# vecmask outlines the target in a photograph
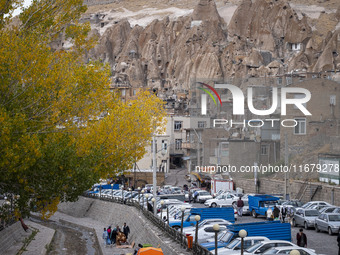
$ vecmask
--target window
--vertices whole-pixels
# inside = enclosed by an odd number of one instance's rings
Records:
[[[221,156],[224,157],[229,157],[229,143],[227,142],[222,142],[221,145]]]
[[[175,139],[175,149],[177,150],[181,150],[182,148],[182,139]]]
[[[282,77],[278,77],[277,80],[277,84],[280,85],[282,84]]]
[[[162,153],[166,153],[167,151],[167,141],[166,140],[162,140]]]
[[[205,128],[206,124],[206,121],[198,121],[198,128]]]
[[[136,94],[136,89],[133,89],[133,96],[137,95]]]
[[[299,134],[297,135],[306,134],[306,119],[304,118],[298,118],[294,120],[298,123],[297,124],[294,129],[294,134]]]
[[[292,84],[292,77],[287,76],[286,79],[287,86],[288,85]]]
[[[335,107],[336,103],[336,95],[331,95],[330,98],[330,105],[334,105]]]
[[[268,147],[270,146],[266,145],[261,145],[261,155],[268,155]]]
[[[182,128],[182,121],[175,121],[174,124],[174,130],[181,130]]]
[[[126,94],[126,90],[124,89],[123,88],[121,92],[122,96],[125,96]]]

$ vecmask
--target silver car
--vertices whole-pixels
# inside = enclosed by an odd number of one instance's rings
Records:
[[[304,226],[305,229],[308,229],[310,227],[314,227],[315,220],[319,215],[318,211],[317,210],[309,209],[298,208],[295,213],[293,217],[292,224],[295,228],[297,225],[301,225]]]
[[[324,213],[320,215],[319,216],[315,221],[315,229],[317,232],[322,231],[326,231],[331,235],[334,233],[339,233],[340,221],[340,214],[335,213],[331,213],[327,214],[328,213]]]

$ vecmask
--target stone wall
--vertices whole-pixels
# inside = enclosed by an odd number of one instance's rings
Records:
[[[118,225],[122,227],[125,221],[129,227],[131,232],[128,238],[132,241],[135,241],[136,245],[139,243],[143,244],[147,243],[151,244],[155,247],[160,246],[165,254],[173,255],[182,254],[187,254],[181,250],[178,244],[174,243],[168,236],[156,227],[144,217],[142,213],[134,207],[90,198],[80,197],[78,201],[74,203],[63,203],[58,206],[58,211],[78,218],[87,217],[102,223],[104,228],[110,225],[113,227]]]
[[[20,222],[18,221],[0,232],[0,255],[16,254],[20,249],[23,245],[23,240],[31,234],[31,231],[25,232],[22,227]]]
[[[309,183],[312,185],[320,185],[323,187],[317,191],[313,199],[313,200],[318,201],[325,201],[340,207],[340,187],[338,186],[329,185],[318,183]],[[285,190],[285,184],[283,180],[267,179],[261,178],[259,182],[259,188],[258,193],[267,194],[284,194]],[[236,186],[243,189],[245,193],[256,193],[254,179],[235,179]],[[305,183],[302,181],[294,180],[290,180],[286,192],[290,194],[290,198],[295,199],[301,188]],[[305,199],[302,200],[306,202],[308,195],[308,190],[305,194]]]

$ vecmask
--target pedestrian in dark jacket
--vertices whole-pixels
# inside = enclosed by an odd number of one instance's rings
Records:
[[[273,215],[274,215],[274,219],[278,219],[280,215],[280,209],[276,206],[274,206]]]
[[[242,200],[240,196],[239,199],[237,202],[237,208],[238,216],[242,217],[244,204],[243,200]]]
[[[301,247],[307,247],[307,238],[306,234],[303,233],[303,229],[300,229],[296,236],[297,241],[297,245]]]
[[[153,212],[153,207],[148,201],[147,206],[148,211]]]
[[[123,230],[123,232],[126,237],[127,240],[128,238],[128,236],[130,232],[129,226],[126,225],[126,223],[124,223]]]

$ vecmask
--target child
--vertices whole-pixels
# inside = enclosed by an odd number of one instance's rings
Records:
[[[108,233],[106,229],[105,227],[102,235],[103,240],[104,238],[104,244],[107,245],[108,243]]]

